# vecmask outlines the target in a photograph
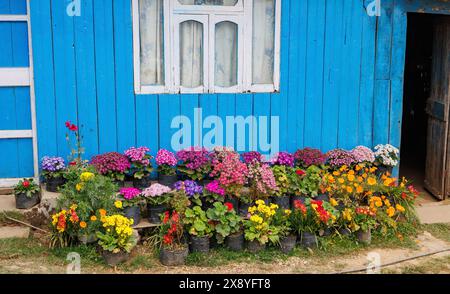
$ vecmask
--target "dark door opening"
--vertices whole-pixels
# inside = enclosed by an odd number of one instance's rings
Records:
[[[400,175],[412,180],[414,185],[421,191],[426,193],[424,197],[444,199],[445,195],[448,119],[448,69],[450,65],[447,59],[450,41],[448,40],[450,29],[446,24],[450,17],[427,14],[408,14],[408,27],[404,90],[404,97],[402,135]]]

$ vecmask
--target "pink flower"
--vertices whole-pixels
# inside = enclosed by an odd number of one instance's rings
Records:
[[[169,187],[156,183],[154,184],[153,184],[149,187],[145,189],[142,193],[143,196],[148,197],[155,197],[163,195],[168,193],[172,190]]]
[[[125,155],[128,157],[131,162],[141,164],[145,166],[149,165],[150,163],[151,156],[146,155],[148,154],[146,153],[150,151],[150,149],[146,147],[142,147],[136,148],[137,147],[132,147],[125,151]]]
[[[225,190],[221,187],[219,182],[218,180],[214,180],[205,186],[205,189],[209,192],[219,195],[224,196],[225,194]]]
[[[123,198],[127,200],[131,200],[140,195],[142,191],[136,188],[121,188],[119,192],[119,194],[123,196]]]
[[[160,149],[157,154],[156,157],[156,163],[159,165],[167,165],[172,167],[176,166],[178,161],[173,153],[165,149]]]

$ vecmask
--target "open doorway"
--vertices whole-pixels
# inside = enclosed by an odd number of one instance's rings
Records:
[[[414,185],[424,194],[425,201],[433,201],[437,198],[441,199],[445,198],[446,166],[447,162],[448,102],[446,97],[448,92],[440,83],[445,84],[448,77],[448,71],[445,67],[450,67],[446,58],[448,49],[450,26],[441,25],[444,16],[425,14],[412,14],[408,14],[408,28],[405,72],[402,135],[400,175],[412,180]],[[450,16],[446,18],[444,23],[450,20]]]

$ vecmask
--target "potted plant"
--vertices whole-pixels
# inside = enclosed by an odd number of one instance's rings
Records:
[[[358,146],[349,152],[353,155],[355,159],[355,163],[359,165],[360,167],[358,168],[366,167],[370,167],[374,164],[375,160],[375,154],[372,150],[367,147],[363,146]]]
[[[264,250],[268,242],[275,244],[279,243],[279,231],[278,227],[274,225],[274,217],[278,208],[276,204],[267,205],[263,200],[257,200],[254,207],[253,205],[249,210],[250,218],[244,221],[244,234],[245,238],[248,242],[247,247],[250,252],[255,253]]]
[[[50,157],[46,156],[42,158],[41,166],[42,172],[46,185],[46,190],[50,192],[57,192],[60,187],[65,183],[64,172],[66,168],[64,159],[61,157]]]
[[[264,161],[264,157],[260,152],[254,151],[250,151],[252,152],[247,152],[242,154],[242,158],[244,162],[244,163],[249,164],[256,162],[258,163],[262,163]]]
[[[189,198],[191,202],[191,205],[202,206],[203,204],[203,187],[196,182],[191,180],[188,180],[184,181],[179,181],[174,184],[175,190],[181,191],[181,190],[185,192],[185,193]]]
[[[168,205],[170,201],[170,196],[171,190],[169,187],[156,183],[143,191],[142,194],[145,198],[147,203],[148,218],[149,222],[155,224],[160,222],[160,215],[164,212],[168,210]]]
[[[294,231],[291,222],[292,211],[289,209],[277,209],[274,219],[274,225],[278,228],[280,237],[279,244],[282,252],[286,254],[290,253],[295,247],[297,240],[297,236]]]
[[[190,179],[196,181],[200,181],[204,179],[208,176],[211,171],[211,162],[210,153],[204,148],[191,147],[191,148],[183,150],[177,152],[177,158],[181,161],[178,165],[178,169],[185,178]]]
[[[329,198],[325,195],[319,193],[322,182],[322,174],[321,176],[322,169],[317,166],[311,166],[306,169],[305,174],[302,178],[300,185],[301,189],[303,195],[307,196],[309,198],[315,198],[319,200],[326,200]]]
[[[210,238],[213,232],[213,228],[209,219],[205,211],[199,206],[195,206],[192,208],[187,208],[184,215],[184,222],[188,229],[188,232],[191,238],[191,251],[193,252],[208,253],[210,245]]]
[[[125,154],[128,158],[131,164],[129,172],[133,175],[133,186],[136,188],[143,189],[149,187],[151,183],[151,178],[150,176],[153,170],[151,161],[153,157],[147,153],[151,150],[146,147],[132,147],[125,151]]]
[[[115,266],[128,260],[132,249],[136,244],[136,239],[133,235],[133,230],[131,226],[133,224],[133,220],[120,215],[113,215],[103,217],[103,224],[97,233],[98,243],[102,250],[102,255],[106,263],[111,266]]]
[[[313,165],[317,166],[321,166],[325,164],[327,159],[326,155],[319,150],[317,149],[307,148],[303,148],[305,149],[298,149],[294,155],[295,160],[295,164],[298,168],[305,169]]]
[[[291,209],[294,205],[293,204],[296,200],[300,201],[304,203],[308,197],[304,194],[304,192],[302,184],[303,179],[307,173],[303,170],[298,168],[290,168],[292,169],[288,169],[287,177],[288,177],[289,184],[288,189],[288,193],[291,195],[290,204]]]
[[[14,191],[16,206],[17,209],[29,209],[40,203],[40,190],[39,186],[35,183],[33,179],[29,178],[31,179],[26,179],[20,180],[16,186],[14,187]]]
[[[339,218],[339,226],[338,231],[340,235],[347,236],[351,234],[354,230],[355,228],[354,217],[355,213],[354,208],[350,207],[345,207],[342,211]]]
[[[166,266],[180,266],[185,264],[189,251],[187,244],[183,240],[183,226],[180,214],[176,211],[171,212],[167,211],[161,216],[161,225],[159,228],[159,235],[161,242],[160,254],[159,258],[161,263]]]
[[[322,181],[320,190],[324,193],[331,195],[341,204],[337,207],[340,210],[353,203],[362,199],[366,193],[368,184],[366,182],[372,183],[374,180],[376,185],[376,178],[371,176],[368,174],[358,175],[357,171],[344,165],[337,170],[326,174],[322,177]]]
[[[356,161],[352,153],[348,151],[341,149],[335,149],[326,153],[327,158],[327,162],[331,170],[336,170],[343,166],[350,166],[356,162]]]
[[[56,213],[51,216],[52,221],[51,226],[52,232],[50,240],[50,248],[62,248],[71,246],[75,245],[77,239],[79,230],[86,224],[81,223],[77,211],[78,206],[76,204],[72,204],[68,209],[63,209]]]
[[[371,243],[371,230],[375,227],[377,223],[375,218],[376,214],[368,207],[356,207],[355,212],[354,221],[356,226],[355,227],[357,234],[358,241],[367,245]]]
[[[232,203],[236,210],[238,210],[238,199],[242,192],[244,186],[247,182],[247,177],[248,169],[246,164],[240,161],[239,155],[228,152],[221,161],[217,162],[213,165],[213,169],[210,176],[215,177],[219,183],[220,187],[224,189],[226,197],[226,201]]]
[[[91,164],[95,167],[99,174],[106,176],[110,178],[119,184],[119,186],[124,186],[125,177],[127,173],[131,166],[129,161],[126,156],[116,152],[111,152],[103,154],[92,157]]]
[[[291,154],[287,152],[279,152],[271,161],[273,165],[292,167],[294,167],[295,160],[294,155]]]
[[[136,188],[129,187],[127,188],[121,188],[118,197],[118,201],[116,201],[116,207],[123,210],[124,215],[128,218],[133,220],[133,225],[139,225],[141,218],[141,212],[140,203],[142,202],[141,193],[142,191]]]
[[[225,203],[215,202],[212,208],[208,209],[206,214],[213,226],[213,230],[218,244],[223,244],[225,240],[227,240],[227,244],[230,249],[234,251],[239,251],[243,249],[244,245],[244,238],[242,230],[242,218],[238,216],[232,204],[228,202]]]
[[[290,171],[289,172],[289,167],[282,165],[276,165],[272,167],[273,174],[276,182],[277,189],[275,193],[274,197],[272,197],[272,202],[278,205],[282,209],[290,209],[290,188],[291,183],[288,175]]]
[[[395,147],[389,144],[384,145],[380,144],[375,147],[375,164],[378,168],[377,172],[380,177],[383,174],[388,173],[392,174],[393,168],[397,166],[399,161],[400,155],[400,150]]]
[[[203,203],[206,207],[207,208],[212,208],[215,203],[218,202],[224,203],[225,199],[225,189],[221,187],[218,180],[213,180],[213,181],[205,185],[203,191],[204,199],[204,203]]]
[[[100,230],[103,223],[102,221],[107,214],[106,210],[100,208],[96,213],[92,215],[85,221],[81,220],[80,223],[80,227],[78,233],[78,240],[83,244],[87,245],[92,244],[97,242],[98,240],[96,233],[99,229]]]
[[[272,170],[268,164],[262,164],[255,162],[248,165],[248,173],[247,173],[250,195],[252,200],[254,201],[258,199],[267,200],[271,194],[277,193],[278,189],[276,181]]]
[[[178,161],[173,153],[165,149],[160,149],[157,154],[156,159],[159,180],[159,184],[173,188],[173,186],[177,181],[176,168]]]

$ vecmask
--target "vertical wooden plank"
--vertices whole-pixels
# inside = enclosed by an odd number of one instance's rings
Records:
[[[67,131],[64,123],[69,120],[74,123],[78,123],[77,108],[76,85],[76,76],[74,40],[74,17],[69,17],[66,13],[66,1],[51,1],[52,6],[51,10],[52,14],[53,40],[54,80],[55,85],[56,107],[56,123],[57,135],[56,142],[58,149],[58,155],[62,156],[66,156],[71,153],[66,143],[65,138]],[[34,33],[36,42],[39,42],[38,34]],[[41,110],[46,108],[43,104]]]
[[[81,0],[81,16],[74,17],[75,23],[75,41],[77,96],[78,110],[79,108],[78,118],[80,130],[83,135],[83,142],[85,149],[85,155],[88,160],[94,155],[98,154],[98,136],[97,113],[97,97],[96,86],[95,63],[95,54],[93,1],[89,0]]]
[[[219,94],[218,97],[218,115],[221,119],[223,123],[224,128],[223,133],[224,142],[224,146],[235,148],[234,143],[234,136],[233,138],[229,138],[225,135],[227,135],[227,131],[230,132],[227,129],[226,120],[227,116],[235,116],[235,103],[236,95],[234,94]]]
[[[190,121],[191,127],[191,134],[190,138],[185,138],[190,141],[190,146],[188,146],[187,142],[183,142],[184,147],[188,147],[193,146],[197,147],[201,146],[201,120],[196,126],[196,118],[197,114],[194,110],[200,107],[199,100],[199,95],[195,94],[185,94],[178,96],[180,97],[179,102],[180,103],[179,110],[179,114],[186,117]],[[173,114],[170,120],[176,115],[173,111]],[[172,99],[177,96],[171,95]],[[172,133],[175,133],[176,130],[172,130]]]
[[[133,73],[134,73],[133,66],[132,18],[131,7],[131,1],[113,1],[114,23],[115,64],[116,80],[117,127],[118,145],[118,151],[122,152],[131,146],[136,145],[136,118],[134,88]]]
[[[358,139],[358,128],[360,77],[361,67],[362,13],[365,13],[364,8],[359,0],[345,1],[343,16],[344,14],[344,27],[345,38],[344,36],[343,58],[347,71],[343,74],[341,82],[342,83],[339,112],[339,128],[338,139],[339,147],[347,149],[352,149],[357,145]]]
[[[359,111],[359,125],[358,130],[359,134],[358,138],[361,145],[368,146],[369,148],[373,147],[373,121],[372,121],[374,105],[374,90],[375,66],[376,32],[377,28],[376,27],[377,18],[374,16],[370,16],[366,13],[363,13],[363,24],[361,62],[361,71]],[[370,1],[371,0],[365,0],[366,8]]]
[[[306,80],[305,115],[305,145],[310,147],[321,148],[321,135],[317,134],[322,127],[322,123],[323,85],[324,48],[326,2],[323,0],[308,0],[308,42]]]
[[[290,29],[289,25],[290,21],[290,5],[292,1],[288,0],[289,1],[282,1],[281,6],[281,40],[280,63],[280,92],[271,94],[271,116],[279,116],[279,130],[274,130],[274,132],[278,133],[279,141],[278,143],[280,151],[287,150],[287,139],[288,135],[286,131],[288,126],[287,117],[287,112],[289,92],[289,47]]]
[[[341,89],[341,83],[344,73],[344,58],[343,43],[344,35],[343,28],[344,26],[343,7],[346,1],[338,0],[333,0],[328,2],[326,20],[325,52],[324,65],[324,89],[323,100],[322,131],[321,133],[322,139],[321,145],[324,152],[336,148],[338,144],[339,108],[339,104]]]
[[[178,116],[180,116],[180,95],[159,95],[159,148],[162,148],[170,150],[175,150],[179,149],[182,142],[178,142],[172,146],[171,141],[173,135],[182,127],[178,124],[182,121],[178,120],[174,121],[177,125],[175,129],[171,128],[172,121]],[[192,137],[187,139],[192,140]]]
[[[400,148],[401,140],[401,131],[403,107],[403,96],[404,74],[406,49],[407,33],[407,17],[406,12],[403,11],[399,5],[398,0],[396,0],[395,3],[393,15],[392,55],[391,74],[392,86],[391,95],[389,139],[390,144]]]
[[[115,88],[116,80],[115,73],[114,44],[114,36],[113,5],[111,0],[97,0],[93,1],[94,9],[94,24],[95,46],[95,69],[97,96],[98,120],[98,141],[99,153],[103,153],[117,150],[117,139],[116,98]]]
[[[235,143],[236,151],[241,152],[251,151],[255,151],[253,143],[253,136],[254,126],[253,121],[249,119],[253,114],[253,94],[237,94],[236,97],[235,113],[236,117],[241,116],[245,120],[246,124],[243,130],[236,126],[234,131],[235,133]]]
[[[390,120],[389,116],[390,110],[390,89],[391,85],[390,81],[392,37],[392,22],[393,0],[387,0],[382,2],[381,11],[381,15],[378,19],[378,28],[376,54],[375,77],[376,77],[374,103],[374,125],[373,130],[374,134],[373,145],[382,144],[386,144],[389,140],[389,124]]]
[[[136,110],[137,132],[137,146],[145,146],[151,149],[151,153],[156,153],[159,147],[159,143],[158,138],[159,138],[158,111],[158,95],[136,95]]]
[[[4,2],[6,4],[8,1],[9,3],[9,13],[12,14],[17,14],[26,15],[27,13],[27,5],[26,0],[2,0],[0,2]],[[0,8],[0,13],[1,15],[2,11]]]
[[[58,152],[57,144],[56,111],[56,107],[54,81],[54,67],[52,33],[52,20],[50,0],[42,0],[38,2],[34,1],[30,1],[31,24],[33,41],[32,42],[34,67],[34,75],[36,102],[36,118],[38,134],[38,145],[39,159],[45,155],[56,155]]]
[[[271,111],[270,106],[271,98],[270,94],[267,93],[263,94],[254,94],[254,115],[257,120],[256,124],[253,127],[253,141],[252,143],[256,150],[264,154],[268,155],[271,150],[265,150],[267,145],[271,143]],[[291,126],[291,130],[293,124],[295,127],[295,120]],[[267,118],[264,121],[263,117]]]
[[[203,94],[199,95],[199,99],[200,107],[203,113],[203,120],[205,123],[208,116],[218,116],[218,95],[212,94]],[[213,141],[209,142],[211,141],[204,136],[210,131],[217,127],[218,119],[211,120],[216,124],[211,126],[211,128],[203,128],[203,124],[201,127],[202,131],[202,135],[201,142],[203,147],[210,149],[216,146],[224,146],[224,143],[220,141],[218,143],[217,140],[221,138],[215,137]],[[207,142],[204,142],[205,137]]]

